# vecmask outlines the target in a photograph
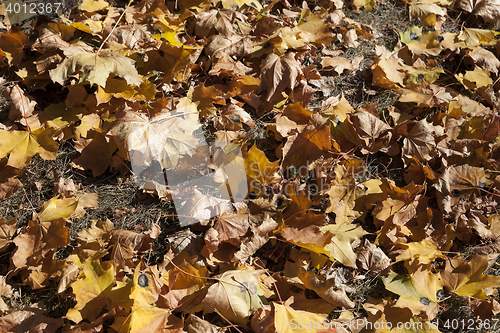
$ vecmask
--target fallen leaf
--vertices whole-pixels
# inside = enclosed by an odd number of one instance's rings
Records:
[[[336,224],[340,224],[349,223],[361,215],[361,212],[355,210],[356,201],[363,193],[362,187],[356,184],[355,173],[350,171],[354,168],[349,165],[345,166],[340,164],[335,166],[335,177],[329,185],[328,195],[330,199],[330,203],[325,212],[326,213],[335,213],[335,220]]]
[[[0,159],[9,156],[7,165],[17,168],[23,167],[29,163],[31,159],[31,157],[38,153],[42,158],[52,160],[56,158],[56,153],[58,149],[58,145],[52,138],[54,131],[53,129],[46,129],[40,128],[31,132],[27,131],[10,131],[0,130],[0,136],[2,137],[2,141],[0,141]]]
[[[458,45],[462,45],[462,43],[467,47],[472,48],[481,45],[492,45],[496,43],[495,38],[500,33],[496,31],[490,30],[482,29],[464,28],[456,37],[457,42],[458,40]]]
[[[76,297],[77,304],[73,308],[69,309],[64,318],[71,320],[77,324],[84,319],[93,321],[98,318],[102,310],[109,302],[108,296],[110,295],[114,280],[114,267],[111,265],[106,265],[109,267],[103,267],[99,261],[93,261],[89,259],[80,264],[81,273],[77,281],[73,282],[71,286]]]
[[[357,260],[358,266],[364,269],[369,271],[371,276],[385,275],[383,273],[387,273],[389,266],[390,268],[391,260],[387,256],[380,248],[366,240],[365,241],[364,246],[359,248],[358,247]]]
[[[330,126],[328,123],[328,119],[316,114],[311,117],[311,122],[300,132],[298,132],[288,138],[283,150],[284,165],[288,166],[293,165],[297,167],[303,165],[307,165],[311,162],[322,156],[327,157],[332,153],[333,149],[338,150],[338,146],[335,141],[331,138],[330,130]]]
[[[262,63],[261,76],[260,74],[261,82],[259,88],[259,92],[266,91],[267,93],[266,101],[272,101],[281,97],[281,93],[285,91],[288,88],[293,90],[298,82],[298,78],[302,73],[300,65],[295,58],[295,52],[289,52],[281,57],[273,53],[269,54]]]
[[[278,161],[274,162],[270,162],[262,150],[261,150],[254,144],[250,149],[246,155],[244,159],[245,163],[245,167],[249,185],[250,191],[262,195],[265,193],[265,186],[270,184],[278,167]]]
[[[190,56],[195,53],[195,49],[182,46],[176,46],[164,41],[158,49],[154,49],[145,53],[150,60],[144,65],[144,70],[151,73],[162,72],[162,82],[165,83],[170,84],[174,78],[180,82],[187,82],[191,74],[191,61]],[[127,80],[129,84],[131,83]]]
[[[224,52],[209,72],[210,75],[216,75],[214,76],[220,75],[224,72],[227,72],[231,76],[240,76],[245,75],[253,71],[253,69],[244,65],[241,61],[236,61],[228,54]]]
[[[58,199],[57,197],[53,197],[48,201],[44,203],[42,212],[38,216],[39,220],[43,222],[48,222],[57,220],[62,218],[66,218],[70,217],[75,210],[78,205],[78,200],[72,199],[74,198]]]
[[[198,20],[197,20],[195,28],[195,32],[197,36],[202,37],[208,37],[216,31],[224,37],[230,37],[235,34],[233,27],[235,21],[246,22],[246,17],[242,14],[231,9],[223,9],[219,10],[213,9],[208,11],[204,11],[196,15]]]
[[[78,325],[68,325],[68,324],[64,326],[61,332],[64,333],[86,333],[103,332],[103,325],[105,321],[111,320],[117,317],[127,315],[127,312],[123,309],[117,306],[111,310],[106,313],[102,315],[97,319],[91,323],[84,322]]]
[[[201,332],[210,333],[219,333],[220,331],[220,327],[212,324],[209,322],[191,313],[185,321],[185,330],[189,333]]]
[[[377,117],[366,111],[357,111],[356,113],[350,114],[349,121],[353,126],[359,137],[361,139],[362,153],[374,153],[384,147],[387,147],[391,141],[393,129],[388,125]]]
[[[326,57],[322,59],[322,67],[325,68],[331,67],[340,75],[345,71],[352,71],[354,68],[353,64],[347,59],[343,57]]]
[[[9,120],[18,120],[26,126],[26,122],[25,119],[33,115],[33,112],[37,103],[33,99],[31,96],[26,96],[22,89],[17,85],[13,85],[15,86],[5,88],[3,92],[3,96],[10,101]]]
[[[218,120],[217,124],[217,129],[222,130],[230,130],[235,131],[243,129],[243,124],[245,124],[251,128],[255,128],[255,125],[251,117],[244,109],[232,103],[225,106],[222,111]]]
[[[461,0],[455,3],[456,7],[478,16],[481,16],[486,22],[495,23],[500,20],[500,2],[497,0]]]
[[[488,262],[486,258],[481,256],[474,256],[467,262],[460,258],[447,259],[446,268],[440,272],[445,288],[452,292],[465,297],[473,297],[477,299],[489,299],[488,295],[491,295],[500,282],[500,277],[489,275],[484,275],[483,273],[488,267]]]
[[[23,59],[25,51],[24,50],[24,45],[28,42],[28,37],[22,32],[20,27],[14,26],[11,33],[6,32],[0,35],[0,55],[7,58],[9,64],[16,66],[20,65]]]
[[[346,224],[333,224],[321,227],[320,229],[324,234],[329,233],[333,235],[331,242],[325,246],[325,250],[330,251],[330,256],[347,266],[352,267],[356,267],[356,256],[350,243],[368,233],[359,226],[352,224],[344,223]]]
[[[492,183],[491,179],[489,179],[489,173],[484,168],[480,168],[467,165],[462,165],[458,166],[452,166],[446,169],[434,186],[438,191],[437,197],[439,207],[445,212],[449,213],[452,211],[452,207],[458,204],[462,198],[468,197],[475,192],[478,193],[483,188]]]
[[[500,60],[491,52],[483,48],[478,46],[467,52],[467,56],[471,58],[477,66],[481,67],[486,70],[493,73],[498,74],[498,70],[500,69]],[[500,16],[500,10],[499,13]]]
[[[322,299],[329,303],[325,308],[341,306],[348,308],[354,307],[355,303],[349,299],[346,293],[346,287],[342,282],[338,283],[337,278],[326,274],[320,275],[310,271],[311,268],[308,263],[310,260],[311,256],[306,253],[296,251],[292,253],[291,258],[295,262],[287,261],[284,268],[283,273],[287,278],[295,281],[299,280],[305,288],[315,291]],[[310,312],[327,312],[325,311],[314,311],[312,305],[308,307],[304,306],[307,300],[302,300],[298,306],[296,304],[293,308],[297,309],[306,310]],[[321,302],[315,302],[314,305],[319,306]]]
[[[436,26],[440,22],[437,16],[445,16],[447,10],[438,5],[446,5],[448,2],[445,0],[441,1],[427,0],[412,0],[410,3],[410,9],[409,11],[410,15],[410,19],[414,19],[418,18],[422,23],[427,26]]]
[[[187,200],[182,203],[179,208],[176,205],[177,213],[180,218],[180,222],[181,226],[192,224],[200,221],[207,220],[230,209],[229,206],[230,200],[221,199],[208,195],[204,195],[196,188],[190,190],[189,195],[186,195]]]
[[[404,73],[404,67],[400,58],[391,56],[393,55],[383,46],[376,45],[375,49],[377,56],[374,60],[371,68],[373,75],[372,84],[389,89],[399,89],[399,87],[403,86],[403,80],[407,77]]]
[[[360,11],[358,10],[364,7],[366,11],[371,11],[376,4],[376,1],[374,0],[355,0],[354,2],[353,0],[353,5],[355,9],[355,10]]]
[[[265,286],[260,281],[260,275],[264,273],[263,270],[229,270],[217,277],[218,282],[209,287],[207,294],[202,302],[205,313],[210,313],[216,310],[229,320],[244,326],[252,313],[265,304],[264,294],[265,290]]]
[[[28,226],[24,231],[14,238],[13,242],[16,244],[17,248],[11,258],[13,266],[17,269],[23,268],[27,265],[36,267],[47,253],[61,247],[65,247],[69,242],[68,228],[66,226],[66,220],[74,211],[78,203],[72,199],[61,199],[53,198],[44,204],[44,209],[40,214],[36,214],[35,220],[29,221]]]
[[[102,0],[83,0],[83,2],[77,7],[81,10],[88,12],[96,12],[107,8],[108,7],[108,3],[106,1]]]
[[[17,169],[10,166],[6,166],[8,160],[3,158],[0,162],[0,200],[2,200],[11,197],[19,188],[23,186],[20,180],[17,178],[21,171]]]
[[[400,295],[400,297],[396,303],[396,306],[409,308],[414,315],[419,315],[421,311],[425,312],[429,320],[433,320],[436,316],[439,310],[439,301],[442,294],[443,283],[439,275],[431,273],[425,266],[415,261],[411,264],[410,277],[399,275],[392,271],[383,280],[386,289]]]
[[[325,104],[328,106],[323,110],[321,112],[322,115],[328,117],[333,123],[337,124],[337,122],[344,122],[350,113],[354,113],[355,111],[349,103],[345,98],[344,94],[342,94],[341,98],[336,97],[331,103]]]
[[[455,75],[458,81],[462,83],[465,87],[472,91],[474,91],[480,88],[490,86],[493,82],[493,81],[489,74],[489,70],[482,69],[476,66],[473,71],[468,71],[464,74],[460,73]]]
[[[74,164],[84,168],[92,170],[93,177],[96,177],[103,174],[108,168],[110,166],[111,158],[116,149],[116,145],[114,141],[110,140],[102,133],[97,133],[93,139],[87,140],[91,142],[85,144],[80,156],[73,161]],[[81,139],[79,141],[85,141],[85,139]]]
[[[403,146],[402,151],[403,157],[406,163],[413,158],[417,158],[419,161],[424,162],[431,160],[432,158],[431,154],[436,154],[436,148],[437,146],[435,141],[436,133],[433,126],[424,119],[417,122],[412,122],[408,124],[408,131],[404,140],[403,141]]]
[[[139,76],[133,60],[115,52],[105,52],[100,54],[88,53],[77,53],[70,56],[63,60],[56,68],[49,71],[51,79],[56,83],[64,85],[67,79],[74,75],[78,76],[80,82],[88,81],[91,85],[96,84],[103,88],[106,87],[106,81],[111,74],[124,78],[128,84],[133,85],[140,86],[143,82]]]
[[[43,332],[54,333],[64,324],[64,320],[61,318],[53,318],[45,316],[43,310],[37,308],[35,303],[32,307],[28,307],[21,311],[19,310],[11,313],[0,318],[0,325],[6,332],[19,333],[23,333],[27,332],[34,333],[41,333]]]
[[[428,264],[432,262],[437,258],[441,258],[445,257],[437,247],[436,243],[429,239],[425,239],[419,242],[413,242],[406,244],[400,244],[406,250],[396,258],[396,261],[406,260],[410,260],[412,261],[416,259],[421,263]]]
[[[277,332],[290,333],[296,332],[305,333],[317,332],[317,327],[314,326],[315,323],[321,323],[327,318],[327,314],[317,314],[306,311],[296,310],[287,305],[283,305],[274,302],[272,304],[274,308],[274,326]],[[301,328],[297,325],[302,323]],[[292,324],[296,322],[296,326]]]
[[[12,238],[18,228],[16,226],[17,222],[16,218],[11,219],[7,221],[6,221],[2,218],[0,218],[0,250],[4,249],[12,242]]]

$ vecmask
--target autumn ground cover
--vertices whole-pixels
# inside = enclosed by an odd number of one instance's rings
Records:
[[[0,5],[3,101],[0,119],[0,332],[396,332],[500,332],[499,278],[500,216],[498,212],[500,156],[500,59],[500,4],[497,0],[471,1],[424,0],[403,2],[363,0],[271,1],[241,0],[138,1],[116,2],[85,0],[78,5],[64,0],[59,15],[29,17],[24,21],[12,15],[14,0]]]

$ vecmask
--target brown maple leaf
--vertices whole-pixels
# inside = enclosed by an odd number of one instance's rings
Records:
[[[460,0],[455,3],[456,7],[478,16],[481,16],[486,22],[493,23],[497,23],[500,19],[500,2],[497,0]]]
[[[220,76],[224,74],[231,76],[239,76],[247,74],[253,71],[253,69],[244,65],[241,61],[234,60],[230,55],[226,53],[222,53],[222,54],[215,64],[213,65],[211,70],[208,73],[211,75]]]
[[[25,43],[28,41],[28,37],[24,34],[18,26],[13,26],[11,33],[4,33],[0,35],[0,55],[2,58],[6,57],[10,65],[18,66],[23,59],[25,53],[24,48]]]
[[[433,84],[429,84],[425,81],[422,81],[419,85],[411,83],[407,84],[405,88],[401,89],[402,94],[399,100],[401,102],[412,102],[416,103],[420,106],[425,106],[429,107],[438,106],[443,106],[447,105],[453,98],[453,92],[447,88],[437,86]]]
[[[243,129],[243,124],[245,124],[251,128],[255,128],[255,125],[250,115],[242,108],[236,104],[232,103],[225,106],[222,111],[220,116],[217,120],[216,126],[218,130],[227,130],[235,131]]]
[[[374,153],[383,148],[387,148],[392,138],[393,130],[390,126],[377,117],[366,111],[357,111],[356,113],[350,114],[349,121],[352,125],[359,136],[362,149],[361,152],[365,154],[368,153]]]
[[[15,233],[17,229],[16,224],[17,220],[14,218],[10,220],[6,221],[2,218],[0,218],[0,250],[2,250],[6,248],[12,241],[12,237]]]
[[[55,332],[64,324],[64,320],[61,318],[52,318],[44,315],[45,311],[41,308],[38,308],[39,304],[34,304],[23,310],[18,310],[0,318],[0,325],[5,332],[19,333],[30,332],[36,333],[49,332]]]
[[[236,33],[233,25],[238,24],[235,22],[246,23],[246,16],[243,14],[232,9],[220,9],[222,10],[212,9],[208,11],[204,11],[196,15],[197,19],[198,19],[195,26],[195,32],[198,37],[207,37],[211,35],[216,31],[221,35],[228,38]]]
[[[23,174],[17,169],[6,165],[8,160],[3,158],[0,162],[0,200],[11,197],[19,188],[23,186],[20,180],[17,178],[20,173]]]
[[[64,247],[68,244],[69,240],[68,228],[66,226],[66,220],[75,210],[79,202],[73,199],[61,199],[53,198],[44,203],[44,209],[40,214],[36,214],[36,219],[28,222],[28,227],[12,240],[16,244],[17,248],[11,259],[13,265],[15,269],[20,269],[29,266],[37,266],[47,253],[60,247]]]
[[[452,207],[456,206],[463,198],[467,198],[473,194],[481,194],[481,189],[484,189],[492,183],[490,172],[484,169],[468,165],[462,165],[458,166],[452,166],[447,168],[434,186],[438,192],[437,197],[439,205],[443,212],[449,213],[452,211]]]
[[[358,248],[357,259],[357,266],[369,271],[371,276],[377,276],[380,274],[385,275],[385,273],[388,273],[388,269],[391,265],[391,261],[383,251],[378,247],[366,239],[363,247]]]
[[[305,127],[302,131],[290,136],[283,148],[283,165],[288,166],[293,165],[297,167],[303,165],[307,165],[322,156],[326,157],[332,154],[332,146],[336,151],[340,151],[336,142],[331,138],[330,131],[330,127],[328,119],[318,114],[313,114],[311,117],[311,123]]]
[[[294,89],[299,77],[302,73],[300,64],[295,58],[295,52],[289,52],[281,57],[273,53],[269,54],[262,63],[261,76],[260,74],[261,82],[259,88],[259,92],[267,91],[266,101],[271,101],[281,98],[281,93],[285,91],[285,89]]]
[[[402,154],[406,164],[414,157],[418,159],[419,161],[424,162],[431,160],[432,158],[431,154],[436,153],[436,142],[435,140],[436,134],[433,126],[424,119],[417,122],[412,122],[408,124],[408,132],[403,141],[403,147]]]

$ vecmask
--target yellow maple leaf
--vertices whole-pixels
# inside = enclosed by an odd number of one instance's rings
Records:
[[[413,261],[416,257],[422,263],[426,264],[430,263],[434,260],[439,257],[441,258],[445,257],[437,247],[436,243],[428,239],[425,239],[419,242],[413,242],[406,244],[400,244],[401,247],[405,248],[405,251],[396,258],[396,261],[407,260],[411,260]]]
[[[337,96],[337,101],[329,105],[326,109],[321,111],[322,115],[329,118],[331,121],[333,126],[336,126],[340,122],[344,122],[348,114],[356,112],[345,98],[343,91],[340,100],[339,100]]]
[[[421,21],[423,25],[430,26],[435,26],[440,23],[440,22],[437,16],[441,16],[441,17],[446,15],[446,10],[439,5],[446,5],[449,3],[445,0],[413,0],[411,1],[406,1],[410,3],[409,15],[410,13],[410,19],[414,19],[417,18]]]
[[[321,227],[320,230],[324,233],[328,232],[334,235],[331,240],[331,243],[325,246],[325,250],[330,251],[330,256],[347,266],[352,267],[356,267],[356,255],[352,249],[351,242],[358,238],[362,237],[364,235],[368,233],[361,228],[362,227],[352,224],[347,223],[343,224],[333,224]]]
[[[71,198],[58,199],[57,197],[52,197],[49,201],[45,202],[43,206],[43,211],[39,215],[40,220],[43,222],[47,222],[56,220],[62,218],[66,218],[70,217],[73,212],[74,212],[78,205],[78,200]]]
[[[493,81],[489,74],[491,73],[488,70],[482,69],[477,66],[476,65],[473,71],[468,71],[464,74],[460,73],[455,75],[458,81],[459,81],[467,88],[472,91],[474,91],[482,87],[486,87],[492,85]]]
[[[471,49],[480,45],[495,45],[496,43],[495,37],[500,33],[496,31],[484,29],[465,28],[459,33],[445,33],[441,36],[445,39],[440,44],[445,48],[447,48],[453,51],[459,48],[469,48]]]
[[[335,213],[335,222],[338,224],[348,223],[361,215],[361,212],[354,210],[356,201],[357,198],[364,194],[361,186],[357,185],[354,173],[348,171],[360,167],[361,161],[359,160],[351,160],[349,165],[337,165],[335,169],[335,179],[332,180],[329,191],[330,203],[325,213],[329,213],[331,212]]]
[[[374,0],[354,0],[353,3],[353,5],[358,12],[360,11],[358,10],[364,7],[366,11],[371,11],[376,4],[376,1]]]
[[[482,274],[488,267],[488,261],[486,257],[478,256],[474,256],[467,262],[460,258],[448,259],[445,270],[441,271],[441,276],[443,280],[445,287],[452,292],[465,297],[473,297],[479,299],[489,299],[487,295],[491,295],[494,289],[499,286],[500,281],[500,277]]]
[[[274,177],[274,174],[278,166],[279,161],[273,162],[269,162],[269,160],[266,156],[263,151],[258,148],[254,145],[247,153],[244,159],[245,167],[250,187],[250,191],[261,194],[264,194],[266,185],[269,184]]]
[[[88,259],[80,265],[81,271],[78,280],[71,284],[73,292],[76,296],[77,303],[74,308],[70,309],[64,318],[71,320],[77,323],[84,319],[93,321],[98,317],[102,310],[109,302],[108,296],[110,295],[113,285],[114,279],[114,266],[107,263],[104,268],[99,261]]]
[[[423,34],[421,34],[422,28],[417,27],[413,26],[404,33],[400,32],[401,40],[414,54],[419,55],[424,54],[437,56],[441,52],[442,48],[436,40],[440,35],[439,31],[434,31]]]
[[[94,12],[102,10],[107,8],[109,4],[104,0],[83,0],[83,1],[78,7],[80,10],[88,12]]]
[[[409,308],[414,315],[419,315],[421,311],[425,312],[429,320],[433,320],[436,316],[439,310],[439,298],[444,295],[442,290],[443,284],[439,275],[431,273],[427,265],[423,265],[415,261],[411,265],[410,270],[410,276],[403,276],[391,271],[388,276],[383,279],[386,289],[401,296],[396,303],[396,306]]]
[[[228,8],[230,9],[237,5],[239,7],[245,5],[257,9],[258,11],[262,10],[262,6],[259,1],[255,0],[224,0],[220,1],[222,2],[224,8]]]
[[[58,148],[57,143],[52,138],[54,131],[53,129],[46,129],[40,128],[31,132],[25,131],[12,131],[0,130],[0,136],[3,140],[0,140],[0,159],[9,156],[9,159],[7,165],[17,168],[23,167],[30,163],[31,157],[38,153],[42,158],[51,160],[55,159]]]
[[[274,309],[274,324],[277,332],[284,333],[316,333],[320,327],[320,324],[328,317],[327,314],[319,314],[306,311],[296,310],[287,305],[282,305],[277,303],[273,303]]]
[[[264,305],[265,300],[264,296],[266,287],[260,281],[260,277],[264,272],[263,270],[244,269],[240,270],[232,270],[224,272],[219,278],[219,282],[209,287],[206,297],[202,301],[205,313],[209,313],[215,310],[219,311],[224,317],[233,322],[243,325],[247,323],[249,316],[259,308]]]
[[[122,79],[116,78],[108,78],[105,89],[98,85],[98,90],[96,94],[97,104],[105,103],[110,101],[112,97],[118,98],[122,98],[126,100],[138,100],[142,101],[147,100],[153,100],[156,93],[156,86],[146,79],[138,86],[132,86],[128,85],[126,81]]]
[[[72,75],[78,75],[81,82],[88,81],[91,85],[96,84],[102,87],[106,87],[106,81],[111,74],[124,78],[128,84],[133,85],[140,86],[143,82],[139,76],[133,60],[115,52],[103,52],[99,54],[89,53],[76,53],[65,59],[55,68],[49,71],[50,77],[55,82],[64,85],[66,80]]]

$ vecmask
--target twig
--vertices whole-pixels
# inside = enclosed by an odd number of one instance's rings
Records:
[[[101,45],[96,53],[96,58],[97,56],[108,39],[112,34],[125,14],[127,10],[130,6],[132,4],[133,0],[130,0],[129,2],[123,11],[121,15],[110,32],[101,44]]]
[[[39,215],[36,211],[27,195],[26,191],[23,187],[23,191],[27,200],[29,203],[33,211],[36,215],[38,219],[40,224],[42,223],[41,219]]]

